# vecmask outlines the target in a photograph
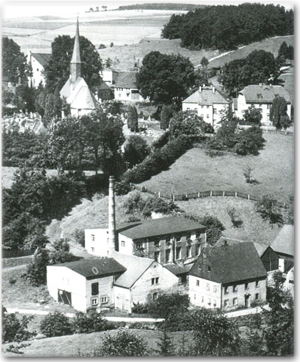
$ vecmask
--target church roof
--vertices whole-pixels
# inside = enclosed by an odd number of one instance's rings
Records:
[[[72,56],[71,63],[81,63],[80,50],[79,33],[79,23],[77,18],[76,32],[74,45],[73,52]]]

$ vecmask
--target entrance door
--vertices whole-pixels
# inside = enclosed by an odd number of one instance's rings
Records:
[[[250,295],[248,294],[249,295],[245,295],[245,307],[248,308],[250,307]]]
[[[70,306],[72,305],[71,294],[71,293],[64,290],[58,290],[58,302],[59,302],[70,305]]]

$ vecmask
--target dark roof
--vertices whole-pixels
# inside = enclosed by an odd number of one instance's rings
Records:
[[[51,57],[51,54],[41,53],[31,53],[31,54],[44,68],[47,65]]]
[[[267,273],[255,247],[252,242],[243,242],[237,244],[218,246],[220,247],[208,247],[204,248],[191,270],[189,274],[201,278],[224,284],[233,283],[250,279],[265,278]],[[208,271],[208,267],[210,267],[210,271]]]
[[[224,245],[225,242],[227,242],[227,244],[231,245],[246,242],[241,240],[229,238],[222,236],[215,244],[214,246],[216,247]],[[261,257],[269,246],[265,244],[262,244],[256,243],[255,242],[253,243],[259,256]]]
[[[198,223],[189,219],[182,217],[166,217],[164,218],[155,219],[143,222],[143,223],[121,232],[124,235],[134,240],[137,239],[166,235],[170,235],[185,232],[197,230],[204,230],[206,227]]]
[[[189,272],[193,265],[194,264],[192,264],[185,266],[185,265],[183,266],[175,264],[168,264],[163,266],[175,275],[177,276],[183,274],[184,274]]]
[[[214,104],[229,104],[229,101],[214,87],[201,87],[201,90],[198,90],[191,95],[182,102],[185,103],[195,103],[199,105],[208,105],[212,106]]]
[[[287,103],[291,103],[291,97],[287,90],[282,87],[283,86],[271,85],[266,85],[263,84],[259,85],[249,85],[244,88],[239,94],[243,94],[245,98],[247,103],[259,103],[263,104],[267,103],[271,104],[276,96],[278,96],[283,97],[286,101]]]
[[[294,256],[294,226],[290,225],[284,225],[277,236],[273,242],[270,246],[275,252],[284,254],[292,256]]]
[[[115,82],[114,87],[127,88],[133,89],[137,89],[136,80],[136,76],[137,72],[119,72],[116,78]]]
[[[59,266],[66,267],[87,278],[88,279],[92,279],[120,273],[125,272],[126,268],[120,264],[113,258],[109,258],[103,257],[105,258],[89,259],[84,259],[77,261],[60,264],[54,266]]]

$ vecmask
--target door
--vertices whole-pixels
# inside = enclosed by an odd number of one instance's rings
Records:
[[[71,296],[71,292],[68,292],[64,290],[60,290],[59,288],[58,293],[58,302],[59,302],[70,305],[71,307],[72,303]]]

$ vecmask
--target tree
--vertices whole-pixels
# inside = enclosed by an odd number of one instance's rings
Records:
[[[258,155],[260,150],[264,147],[265,140],[263,137],[261,128],[257,126],[252,126],[251,128],[240,131],[237,135],[236,138],[235,150],[237,154],[245,156],[245,155],[249,154]]]
[[[202,131],[203,124],[203,120],[195,112],[191,111],[180,111],[173,116],[170,120],[170,126],[169,126],[171,138],[176,138],[180,136],[180,135],[197,136],[203,135],[203,129]]]
[[[138,132],[138,113],[136,107],[131,105],[128,107],[127,116],[127,125],[131,132]]]
[[[243,118],[246,124],[255,125],[261,126],[262,112],[263,111],[259,108],[256,108],[253,106],[251,107],[249,107],[244,113]]]
[[[71,324],[68,317],[63,313],[56,311],[48,314],[42,321],[40,325],[40,329],[43,334],[47,337],[52,337],[68,335],[72,334]]]
[[[182,98],[187,96],[189,88],[193,85],[195,81],[194,68],[189,59],[179,55],[170,55],[162,54],[157,51],[152,51],[145,56],[140,70],[136,77],[137,81],[137,86],[141,94],[145,98],[150,97],[148,98],[158,104],[169,104],[173,103],[180,109]]]
[[[234,147],[237,142],[236,136],[238,119],[234,116],[232,111],[229,108],[223,115],[221,121],[221,126],[218,130],[215,137],[215,140],[219,143],[225,148],[226,148],[230,149]]]
[[[70,75],[70,63],[73,51],[74,43],[74,39],[67,35],[62,35],[55,38],[51,45],[52,50],[51,57],[45,68],[46,87],[47,91],[53,94],[57,91],[60,91]],[[95,86],[99,84],[100,80],[99,72],[102,70],[102,62],[98,53],[95,47],[87,38],[80,36],[80,44],[82,77],[91,89]]]
[[[29,264],[28,265],[26,271],[26,278],[29,282],[30,284],[34,286],[38,286],[44,284],[46,284],[47,278],[47,265],[49,265],[49,254],[47,250],[43,248],[37,248],[37,249],[34,254],[33,261]]]
[[[169,127],[170,119],[174,116],[175,112],[175,110],[173,106],[171,105],[163,105],[161,110],[160,117],[160,128],[164,130],[165,130]]]
[[[220,238],[222,235],[222,231],[226,230],[222,222],[216,217],[208,214],[203,217],[199,219],[199,222],[206,227],[206,231],[207,241],[208,244],[213,246]]]
[[[143,161],[150,153],[150,148],[147,143],[145,139],[140,136],[136,135],[134,136],[130,136],[125,146],[124,153],[124,161],[128,163],[129,168],[130,168]]]
[[[166,318],[172,317],[173,313],[183,313],[187,311],[189,306],[189,299],[188,295],[184,294],[176,293],[170,294],[160,294],[157,299],[148,303],[148,312],[153,315],[157,317]]]
[[[287,128],[291,125],[291,121],[288,116],[287,113],[287,103],[285,99],[283,97],[277,96],[273,100],[270,112],[270,119],[275,127],[278,129]]]
[[[276,272],[273,276],[274,282],[275,284],[273,288],[270,288],[270,298],[268,299],[270,310],[264,310],[263,314],[266,324],[264,331],[268,351],[268,355],[275,356],[292,356],[294,352],[294,304],[293,299],[289,292],[285,290],[283,286],[284,279],[281,272]]]
[[[35,95],[36,93],[34,88],[30,87],[29,87],[27,83],[23,83],[25,84],[18,85],[16,88],[13,100],[13,104],[20,110],[21,110],[25,113],[26,112],[35,112]]]
[[[261,200],[257,202],[256,206],[256,210],[264,220],[268,220],[271,225],[274,224],[282,225],[283,223],[283,216],[278,202],[276,198],[271,195],[264,195]]]
[[[8,81],[17,84],[24,84],[27,82],[27,78],[31,73],[30,67],[27,62],[26,56],[21,52],[20,46],[11,39],[7,37],[2,37],[2,73],[4,77],[7,77]]]
[[[206,68],[209,63],[209,62],[207,58],[203,56],[200,63],[203,68]]]
[[[28,331],[28,325],[31,320],[34,319],[34,316],[24,316],[19,319],[15,313],[7,313],[6,309],[2,306],[2,343],[19,342],[27,340],[37,335],[37,333]]]

